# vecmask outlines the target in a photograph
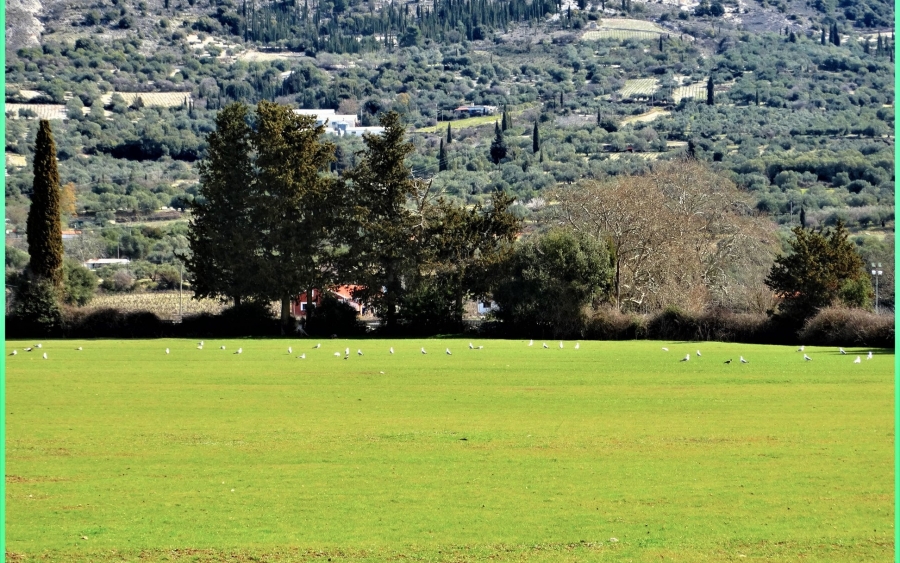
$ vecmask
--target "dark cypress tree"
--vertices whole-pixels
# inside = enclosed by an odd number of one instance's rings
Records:
[[[495,165],[499,165],[499,163],[507,154],[507,147],[501,130],[498,123],[495,121],[495,138],[492,142],[490,148],[490,156]]]
[[[601,111],[598,107],[597,116],[597,123],[598,127],[602,122],[602,118]]]
[[[824,28],[823,26],[821,33],[821,40],[820,38],[821,45],[825,45],[826,43],[826,33]]]
[[[696,158],[696,144],[693,139],[689,139],[687,147],[687,154],[689,158]]]
[[[759,94],[758,87],[755,94],[755,105],[758,106],[760,105]]]
[[[61,289],[63,280],[63,254],[62,231],[60,215],[60,190],[56,148],[49,121],[41,119],[35,143],[33,192],[31,205],[27,219],[27,240],[30,257],[29,269],[32,275],[50,281],[54,288]]]
[[[801,228],[805,229],[807,225],[806,220],[806,215],[805,210],[802,206],[801,208],[799,216],[799,217]]]
[[[564,94],[561,90],[560,95],[560,101],[559,103],[560,105],[561,110],[564,104]]]
[[[711,75],[708,80],[707,87],[707,99],[706,103],[711,106],[714,105],[714,81]]]
[[[540,151],[540,138],[539,133],[538,122],[536,121],[533,128],[533,153],[536,153]]]
[[[507,114],[505,110],[505,108],[502,113],[501,124],[501,130],[505,132],[508,128]]]
[[[438,156],[439,164],[439,171],[445,171],[448,169],[447,165],[447,161],[446,152],[443,139],[441,139],[440,144]]]
[[[659,36],[659,40],[658,47],[660,52],[663,52],[663,39],[662,35]]]
[[[451,124],[449,123],[448,122],[446,139],[448,146],[452,141],[452,137]]]
[[[792,43],[796,43],[797,42],[797,38],[796,34],[792,31],[791,31],[788,38],[788,41]]]

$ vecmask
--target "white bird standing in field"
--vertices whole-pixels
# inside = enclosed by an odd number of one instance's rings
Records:
[[[33,351],[32,350],[32,348],[30,347],[28,347],[23,350],[27,352]]]
[[[662,347],[662,351],[668,352],[670,350],[666,347]]]
[[[861,362],[861,357],[859,356],[857,356],[853,363],[856,364],[860,364]]]
[[[35,347],[40,349],[42,346],[43,345],[39,343],[35,345]]]
[[[391,346],[389,350],[390,354],[394,354],[394,350]]]
[[[288,347],[288,354],[291,355],[292,353],[292,347]]]
[[[43,357],[44,360],[48,359],[47,353],[43,353],[42,357]]]
[[[305,353],[302,353],[304,354],[300,354],[302,355],[297,358],[299,359],[306,359]]]
[[[224,345],[223,344],[220,348],[220,350],[226,350],[226,346]]]
[[[839,353],[842,355],[846,355],[846,351],[841,347],[840,349],[839,347]]]
[[[204,347],[204,342],[202,341],[201,340],[198,344],[198,346],[202,347],[203,345]]]
[[[363,354],[360,348],[357,352],[358,356],[362,356]]]
[[[480,350],[484,348],[484,347],[485,346],[481,345],[476,348],[479,350]]]
[[[421,349],[421,353],[424,354],[428,353],[425,350],[423,346]]]
[[[534,342],[533,340],[534,339],[530,340],[528,346],[533,346]]]
[[[686,362],[690,360],[690,354],[686,354],[685,358],[679,361]]]
[[[548,349],[550,347],[545,343],[547,342],[543,343],[543,345],[542,345],[544,349]]]
[[[574,345],[574,349],[578,350],[580,347],[580,343],[576,342],[575,347]]]
[[[203,349],[203,345],[201,344],[200,343],[197,347],[198,350],[202,350]]]
[[[452,355],[450,350],[449,349],[448,347],[446,350],[445,349],[447,355]]]
[[[350,350],[348,346],[346,349],[345,347],[345,355],[349,356],[350,352]]]
[[[870,351],[869,351],[867,356],[867,360],[871,360],[873,357],[873,353]]]
[[[79,347],[75,350],[80,351],[84,350],[83,349],[82,347]]]
[[[469,345],[469,349],[474,349],[474,347],[472,343],[470,341]]]
[[[169,348],[167,348],[166,347],[165,352],[167,355],[171,353],[170,352]]]
[[[235,354],[242,354],[242,348],[239,347],[237,351],[236,350]]]
[[[804,353],[803,357],[805,361],[812,361],[812,357],[811,359],[807,354]]]
[[[798,349],[797,351],[800,352],[804,352],[805,346],[801,345]]]
[[[746,364],[750,363],[749,362],[749,361],[744,359],[743,356],[740,356],[740,362]]]
[[[335,357],[339,357],[341,356],[340,352],[335,352],[334,355]]]
[[[17,355],[17,350],[13,350],[10,355],[14,356]]]
[[[559,348],[562,349],[563,349],[564,346],[562,341],[560,341],[559,344]]]
[[[315,348],[313,349],[319,349],[321,347],[321,343],[317,343],[317,345],[313,347]]]
[[[696,352],[697,357],[701,357],[701,353],[698,349]]]

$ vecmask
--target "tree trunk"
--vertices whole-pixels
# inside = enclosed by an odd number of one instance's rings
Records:
[[[616,300],[616,306],[618,311],[621,311],[620,290],[620,260],[616,260],[616,273],[615,278]]]

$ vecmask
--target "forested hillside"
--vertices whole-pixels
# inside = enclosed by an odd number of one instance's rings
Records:
[[[846,222],[866,258],[892,260],[894,213],[894,63],[893,4],[872,2],[702,2],[689,6],[635,2],[442,0],[432,3],[394,3],[346,1],[241,2],[229,0],[101,0],[82,3],[46,3],[36,17],[44,24],[39,45],[11,46],[7,56],[7,230],[23,231],[32,182],[31,161],[38,116],[53,115],[61,180],[76,196],[65,220],[85,232],[66,250],[74,257],[118,256],[147,261],[144,273],[175,263],[175,251],[186,249],[186,214],[181,212],[198,193],[198,161],[203,158],[217,111],[234,101],[270,100],[296,107],[356,114],[360,125],[375,125],[386,111],[398,111],[416,148],[408,161],[415,174],[460,203],[485,203],[496,189],[518,198],[513,210],[531,226],[549,205],[547,190],[587,179],[646,172],[655,161],[691,154],[733,180],[749,196],[756,211],[786,229],[803,221],[812,227]],[[363,139],[336,136],[335,174],[356,166]],[[496,115],[462,120],[453,110],[462,105],[496,106]],[[501,159],[491,152],[492,143],[506,149]],[[22,246],[13,233],[6,243]]]

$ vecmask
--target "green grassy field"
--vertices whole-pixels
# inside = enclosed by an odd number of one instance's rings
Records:
[[[322,341],[322,349],[312,350],[313,340],[208,340],[200,351],[194,341],[49,341],[39,350],[22,352],[27,343],[7,342],[7,397],[7,560],[76,561],[797,561],[888,561],[893,554],[893,352],[877,351],[871,361],[831,349],[807,348],[811,363],[793,348],[711,343],[589,342],[527,346],[523,341],[473,341],[484,350],[468,350],[468,340]]]

